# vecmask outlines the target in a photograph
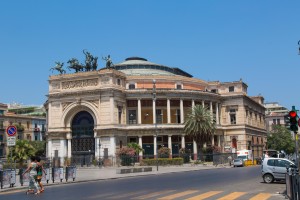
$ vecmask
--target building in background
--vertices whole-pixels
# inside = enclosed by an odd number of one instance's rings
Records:
[[[224,152],[233,152],[237,150],[246,149],[253,151],[254,158],[261,157],[265,148],[267,135],[265,127],[265,113],[264,100],[263,96],[251,97],[247,95],[247,86],[242,80],[230,82],[206,81],[196,78],[180,69],[153,63],[138,57],[131,57],[111,68],[105,68],[100,70],[49,76],[49,90],[48,99],[45,105],[47,112],[47,153],[49,157],[57,156],[62,158],[67,157],[110,157],[114,157],[117,150],[129,142],[137,142],[145,151],[140,153],[141,158],[157,156],[157,149],[163,146],[171,149],[171,157],[178,156],[180,148],[188,148],[193,154],[193,159],[197,159],[200,147],[190,137],[186,136],[183,130],[185,120],[192,106],[199,104],[208,108],[215,120],[217,129],[214,134],[206,144],[206,146],[218,146]]]
[[[266,109],[266,129],[268,132],[273,130],[274,125],[277,125],[286,126],[287,123],[286,123],[288,119],[287,118],[289,111],[288,109],[276,102],[268,102],[270,103],[265,103],[264,105]]]
[[[42,106],[23,106],[15,104],[0,104],[0,157],[6,157],[8,150],[6,143],[7,139],[6,128],[10,125],[15,125],[17,128],[17,136],[16,134],[17,139],[33,141],[42,140],[45,138],[45,134],[46,126],[45,128],[46,121],[45,112],[41,111],[44,109]]]

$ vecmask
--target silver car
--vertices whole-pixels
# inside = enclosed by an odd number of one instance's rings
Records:
[[[296,168],[295,164],[291,161],[287,159],[283,158],[264,158],[263,162],[261,166],[261,172],[263,180],[267,183],[271,183],[276,180],[285,180],[285,175],[287,172],[287,167],[290,168]]]
[[[244,165],[244,161],[241,159],[234,159],[233,162],[233,167],[243,167]]]

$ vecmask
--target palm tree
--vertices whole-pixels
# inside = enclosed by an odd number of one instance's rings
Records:
[[[12,159],[18,162],[19,162],[20,166],[22,167],[24,163],[24,161],[28,160],[31,156],[35,155],[36,151],[36,149],[26,140],[17,140],[16,143],[16,145],[11,149],[12,153]],[[8,154],[7,157],[10,161],[10,154]]]
[[[198,144],[202,147],[203,144],[208,141],[215,130],[215,124],[213,120],[212,116],[209,110],[201,105],[195,105],[191,110],[187,117],[187,118],[184,124],[185,124],[184,131],[186,135],[191,137]]]

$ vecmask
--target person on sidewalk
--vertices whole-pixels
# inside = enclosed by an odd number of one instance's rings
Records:
[[[35,156],[32,156],[31,158],[31,162],[28,167],[24,172],[22,175],[23,177],[24,175],[25,174],[29,172],[29,184],[28,189],[26,193],[27,194],[32,193],[37,194],[41,193],[40,192],[40,191],[37,184],[36,180],[37,174],[37,169],[36,171],[37,165],[37,164]],[[34,193],[35,189],[37,191]]]
[[[43,171],[45,175],[47,175],[45,170],[44,170],[43,166],[40,162],[41,160],[39,156],[36,157],[37,167],[37,176],[36,180],[40,188],[40,192],[44,192],[44,188],[42,182],[41,182],[43,174]]]

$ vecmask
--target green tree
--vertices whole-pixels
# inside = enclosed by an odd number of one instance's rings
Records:
[[[46,141],[30,141],[29,143],[33,146],[36,151],[36,154],[34,155],[44,157],[46,154]]]
[[[138,154],[140,154],[138,153],[144,151],[140,145],[136,143],[128,143],[128,145],[126,145],[130,148],[133,148],[138,156]]]
[[[268,133],[267,142],[269,150],[270,149],[274,149],[279,151],[283,150],[288,154],[290,154],[294,152],[295,150],[295,143],[293,139],[290,131],[286,128],[279,125],[275,125],[277,126],[274,126],[272,131]]]
[[[16,143],[16,145],[12,147],[10,147],[12,152],[12,159],[20,164],[20,166],[23,166],[24,162],[24,161],[28,160],[31,156],[35,155],[36,151],[36,149],[26,140],[17,140]],[[8,160],[10,160],[10,154],[7,155]]]
[[[208,141],[215,130],[215,124],[213,120],[212,116],[209,110],[201,105],[195,105],[190,111],[184,124],[184,131],[186,135],[192,137],[196,142],[198,144],[202,147],[204,143]]]

